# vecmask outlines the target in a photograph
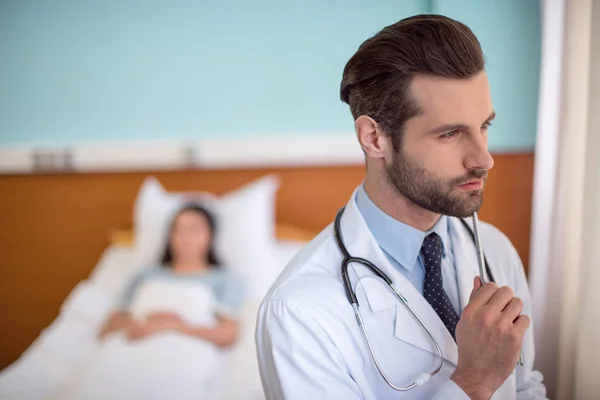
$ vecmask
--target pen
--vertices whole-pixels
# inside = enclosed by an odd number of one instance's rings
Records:
[[[479,222],[477,212],[473,212],[473,227],[475,239],[476,248],[478,264],[481,283],[483,286],[487,281],[484,271],[485,260],[483,250],[481,244],[479,229]],[[524,364],[524,359],[522,349],[519,355],[518,365],[523,366]]]

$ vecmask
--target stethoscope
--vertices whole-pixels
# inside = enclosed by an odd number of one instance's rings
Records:
[[[339,248],[343,256],[341,267],[341,274],[347,297],[354,311],[355,316],[374,363],[378,371],[389,386],[398,391],[407,391],[425,383],[432,377],[439,372],[443,365],[443,354],[439,344],[430,331],[419,317],[410,306],[404,296],[396,290],[391,279],[380,269],[372,263],[364,258],[354,257],[350,255],[343,242],[343,237],[341,229],[341,217],[345,207],[342,207],[337,214],[334,223],[334,234]],[[374,353],[373,348],[362,319],[359,309],[359,303],[355,292],[352,288],[348,272],[349,263],[358,263],[369,268],[374,274],[387,283],[388,287],[416,320],[425,331],[433,343],[439,360],[435,369],[430,372],[420,374],[413,383],[406,387],[402,387],[394,385],[383,371]],[[483,284],[486,281],[484,273],[484,268],[487,275],[487,281],[491,282],[495,282],[494,278],[480,243],[479,226],[477,213],[473,213],[473,230],[464,219],[458,218],[469,232],[475,244],[478,257],[478,263],[480,275]],[[523,365],[523,356],[521,351],[519,359],[519,365]]]

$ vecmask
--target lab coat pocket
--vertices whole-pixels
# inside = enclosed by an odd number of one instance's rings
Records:
[[[361,298],[361,297],[365,297],[371,312],[378,312],[394,307],[398,304],[398,299],[389,288],[386,283],[381,281],[377,276],[363,276],[357,284],[355,290],[359,299],[360,304],[365,304]]]
[[[365,329],[369,337],[372,349],[382,370],[394,384],[403,387],[412,384],[419,374],[434,370],[440,361],[436,355],[434,345],[417,321],[396,296],[385,284],[373,279],[363,278],[357,288],[366,289],[357,291],[359,302],[363,303],[361,297],[368,301],[369,307],[362,307],[361,311]],[[370,379],[381,382],[383,388],[387,387],[371,359],[367,359],[365,364],[371,366],[366,372]]]
[[[367,310],[363,313],[364,326],[367,332],[373,352],[383,373],[392,384],[401,387],[407,387],[414,383],[419,375],[432,371],[439,365],[439,357],[428,351],[424,351],[421,347],[414,344],[414,338],[409,335],[399,337],[396,334],[397,328],[415,321],[406,321],[400,310],[404,308],[401,303],[375,312]],[[395,390],[389,387],[379,372],[367,349],[363,354],[367,357],[363,360],[366,367],[363,372],[370,382],[378,382],[378,399],[385,399],[400,398]],[[432,397],[436,385],[426,385],[417,389],[411,390],[408,398],[423,399]],[[436,375],[433,381],[438,381],[440,377]]]
[[[434,343],[431,339],[426,330],[405,305],[401,305],[396,308],[396,314],[394,330],[394,334],[396,338],[433,354],[437,354],[436,348]]]
[[[378,323],[385,324],[390,323],[388,334],[415,347],[433,354],[438,355],[436,347],[425,329],[407,307],[387,285],[377,278],[368,276],[361,279],[357,285],[357,289],[362,289],[369,305],[370,311],[382,318],[386,315],[389,321],[381,321]],[[420,318],[427,318],[426,311],[429,311],[430,306],[423,301],[424,307],[418,308],[414,310]],[[383,310],[387,312],[382,314]]]

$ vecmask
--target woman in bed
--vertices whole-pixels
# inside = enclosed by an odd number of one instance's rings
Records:
[[[177,214],[172,225],[169,242],[166,247],[161,266],[147,269],[135,279],[126,291],[121,301],[121,309],[111,315],[100,333],[102,339],[113,332],[123,331],[130,340],[140,340],[150,335],[170,330],[211,342],[218,346],[229,346],[235,341],[239,326],[234,316],[242,304],[242,288],[237,278],[221,268],[213,247],[213,240],[215,232],[215,222],[213,216],[204,208],[197,205],[187,205]],[[136,291],[145,284],[154,280],[170,280],[176,282],[201,281],[212,289],[217,301],[215,311],[218,322],[209,327],[187,323],[181,316],[171,311],[159,311],[137,318],[127,309],[135,299]]]
[[[223,350],[236,341],[239,327],[235,316],[243,302],[241,282],[231,273],[219,266],[213,250],[215,223],[210,213],[202,207],[190,205],[181,209],[174,218],[161,265],[147,269],[137,276],[125,291],[117,311],[110,316],[99,334],[101,339],[98,347],[58,397],[59,400],[132,399],[148,400],[153,399],[207,399],[223,376]]]

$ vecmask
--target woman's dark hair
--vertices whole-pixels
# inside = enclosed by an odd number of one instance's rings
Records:
[[[180,209],[177,213],[172,222],[171,231],[178,216],[184,212],[191,211],[201,215],[205,218],[209,225],[211,232],[211,242],[207,254],[207,261],[210,266],[217,267],[221,266],[221,263],[215,253],[214,244],[214,240],[216,229],[216,224],[214,216],[205,208],[197,204],[188,204]],[[162,260],[163,265],[170,267],[170,263],[172,262],[172,253],[170,239],[169,237]]]

